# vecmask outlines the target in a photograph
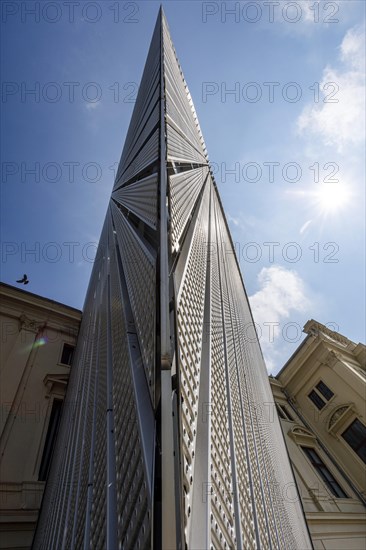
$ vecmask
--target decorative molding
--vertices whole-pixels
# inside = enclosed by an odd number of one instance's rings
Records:
[[[65,397],[66,389],[69,377],[69,373],[65,374],[47,374],[43,381],[46,387],[47,387],[47,391],[46,398],[50,398],[52,394]]]
[[[322,512],[321,515],[316,512],[305,512],[305,515],[309,523],[316,525],[320,525],[324,529],[327,524],[335,524],[336,527],[339,527],[343,525],[355,524],[359,524],[362,528],[362,533],[364,532],[365,514],[357,512],[348,513],[342,512]]]
[[[26,315],[22,314],[19,318],[19,331],[23,330],[27,330],[36,333],[45,326],[44,322],[39,323],[39,322],[26,316]]]
[[[317,441],[315,435],[311,431],[304,427],[298,424],[295,424],[288,433],[288,436],[295,441],[295,443],[299,445],[304,445],[302,444],[308,445],[315,446]]]
[[[329,419],[327,425],[327,432],[337,437],[337,434],[345,429],[349,422],[352,418],[357,416],[356,408],[354,403],[347,403],[337,407],[330,412]]]
[[[23,515],[31,513],[36,515],[41,503],[45,482],[31,480],[33,481],[13,482],[4,482],[0,483],[1,513],[3,517],[3,521],[8,516],[13,516],[17,517],[20,514]],[[20,520],[17,518],[17,521],[23,521],[25,520]],[[34,521],[32,517],[30,521]]]
[[[359,363],[361,368],[363,368],[363,370],[365,370],[366,360],[366,346],[359,342],[353,352]]]
[[[344,336],[336,332],[331,330],[324,325],[316,321],[312,320],[307,322],[303,329],[305,333],[314,336],[320,336],[321,334],[325,335],[335,341],[345,346],[353,342]]]
[[[338,362],[342,362],[343,357],[341,354],[331,350],[327,355],[323,363],[324,365],[330,367],[328,368],[333,368],[336,364]]]

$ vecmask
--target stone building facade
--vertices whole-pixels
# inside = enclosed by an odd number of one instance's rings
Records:
[[[356,344],[340,334],[311,319],[303,329],[308,335],[276,377],[269,377],[274,398],[312,539],[315,549],[333,549],[339,550],[364,549],[366,545],[366,412],[365,408],[366,386],[366,371],[365,367],[366,349],[362,343]],[[291,498],[290,490],[283,498]]]
[[[78,333],[81,316],[80,311],[49,299],[0,283],[1,370],[0,378],[1,406],[0,444],[1,452],[0,475],[0,548],[29,549],[31,544],[55,441],[74,349]]]

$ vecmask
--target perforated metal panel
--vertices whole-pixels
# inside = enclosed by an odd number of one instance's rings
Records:
[[[149,249],[147,243],[145,243],[115,204],[111,201],[111,207],[121,256],[122,264],[131,305],[137,330],[145,368],[146,378],[149,385],[153,400],[154,387],[155,343],[155,327],[156,307],[155,297],[156,275],[156,263],[154,251]]]
[[[203,164],[205,160],[197,149],[186,140],[184,135],[179,131],[173,127],[169,123],[167,127],[168,140],[167,138],[168,148],[168,160],[172,161],[181,162],[189,162],[199,164]]]
[[[181,68],[170,35],[165,17],[163,20],[163,42],[164,64],[165,87],[166,99],[166,115],[168,127],[168,132],[171,132],[171,136],[168,140],[168,159],[175,158],[186,158],[178,156],[185,151],[190,152],[186,160],[191,159],[195,160],[199,163],[207,163],[207,159],[206,148],[192,99]]]
[[[133,539],[136,547],[145,548],[150,545],[151,531],[150,521],[151,515],[151,487],[149,483],[144,461],[142,436],[139,430],[138,407],[134,394],[134,384],[133,373],[131,369],[134,360],[128,343],[127,328],[123,313],[123,298],[118,253],[116,248],[111,257],[111,321],[112,333],[114,382],[113,387],[115,405],[114,410],[116,441],[116,481],[118,524],[118,538],[121,547],[130,548]]]
[[[121,185],[127,182],[138,175],[142,171],[153,163],[158,160],[159,152],[159,131],[157,128],[152,135],[147,140],[126,169],[121,176],[120,180],[116,181],[116,189]]]
[[[145,144],[147,139],[159,122],[159,106],[161,63],[160,54],[161,46],[161,25],[159,20],[155,27],[149,51],[134,108],[117,172],[117,175],[114,186],[114,190],[118,188],[131,177],[135,171],[130,166],[131,162],[141,169],[152,159],[157,158],[156,139],[148,140],[148,144]],[[141,149],[145,149],[144,153],[139,153]],[[139,155],[139,161],[135,160],[137,155]]]
[[[202,167],[196,169],[183,172],[183,173],[174,175],[169,178],[169,182],[171,210],[171,244],[172,250],[179,250],[179,243],[198,196],[201,190],[208,173],[208,167]]]
[[[294,483],[278,420],[265,414],[273,400],[259,344],[255,337],[248,341],[247,333],[255,334],[251,313],[217,188],[208,167],[207,153],[193,103],[173,46],[162,10],[156,25],[108,209],[87,294],[80,333],[59,434],[33,547],[46,550],[178,548],[201,549],[306,549],[311,547],[299,502],[283,498],[283,490]]]
[[[183,479],[186,531],[188,534],[192,510],[192,493],[194,476],[196,437],[196,429],[198,412],[198,402],[203,330],[205,288],[207,258],[208,226],[208,210],[209,190],[207,186],[203,197],[199,213],[196,221],[183,277],[177,296],[177,329],[179,372],[181,396],[181,422],[182,444]]]
[[[157,173],[131,184],[120,189],[112,194],[112,197],[120,204],[137,215],[141,219],[151,227],[157,230],[157,216],[158,177]]]

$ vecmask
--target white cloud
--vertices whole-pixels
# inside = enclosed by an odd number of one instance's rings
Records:
[[[288,269],[275,265],[268,268],[263,268],[258,275],[260,289],[253,295],[249,299],[254,319],[257,326],[262,349],[268,370],[272,371],[279,366],[278,361],[283,361],[283,328],[292,314],[305,313],[311,309],[311,301],[306,295],[306,289],[303,281],[296,271]],[[297,330],[301,330],[300,325]]]
[[[234,225],[238,227],[239,225],[240,227],[240,223],[239,219],[234,217],[229,214],[227,214],[227,219],[229,223],[233,223]]]
[[[98,102],[87,102],[85,106],[88,111],[93,110],[94,110],[98,107],[100,103]]]
[[[326,146],[335,146],[339,152],[343,151],[346,147],[361,144],[365,137],[364,123],[365,115],[364,101],[365,91],[365,55],[364,50],[365,30],[364,26],[355,26],[347,32],[340,46],[340,60],[344,65],[343,70],[328,66],[324,69],[320,84],[320,95],[318,103],[308,104],[304,109],[297,122],[297,126],[300,133],[307,133],[319,136]]]
[[[365,26],[356,26],[348,31],[345,36],[340,47],[341,51],[341,57],[342,61],[349,64],[356,70],[364,73],[365,69],[365,53],[364,49],[365,43]]]
[[[308,220],[304,223],[300,229],[300,234],[303,234],[305,232],[312,222],[312,219],[311,219],[309,220]]]
[[[263,325],[264,322],[278,322],[289,317],[292,310],[304,311],[309,307],[309,301],[305,295],[305,289],[303,281],[296,271],[286,269],[280,266],[275,265],[268,268],[263,268],[258,275],[258,281],[261,289],[250,297],[250,301],[254,317],[256,322]]]

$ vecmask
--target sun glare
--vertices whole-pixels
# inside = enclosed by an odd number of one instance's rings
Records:
[[[339,183],[323,183],[319,189],[314,193],[314,197],[318,207],[322,213],[326,214],[335,213],[341,210],[349,203],[351,196],[349,189],[346,186]]]

